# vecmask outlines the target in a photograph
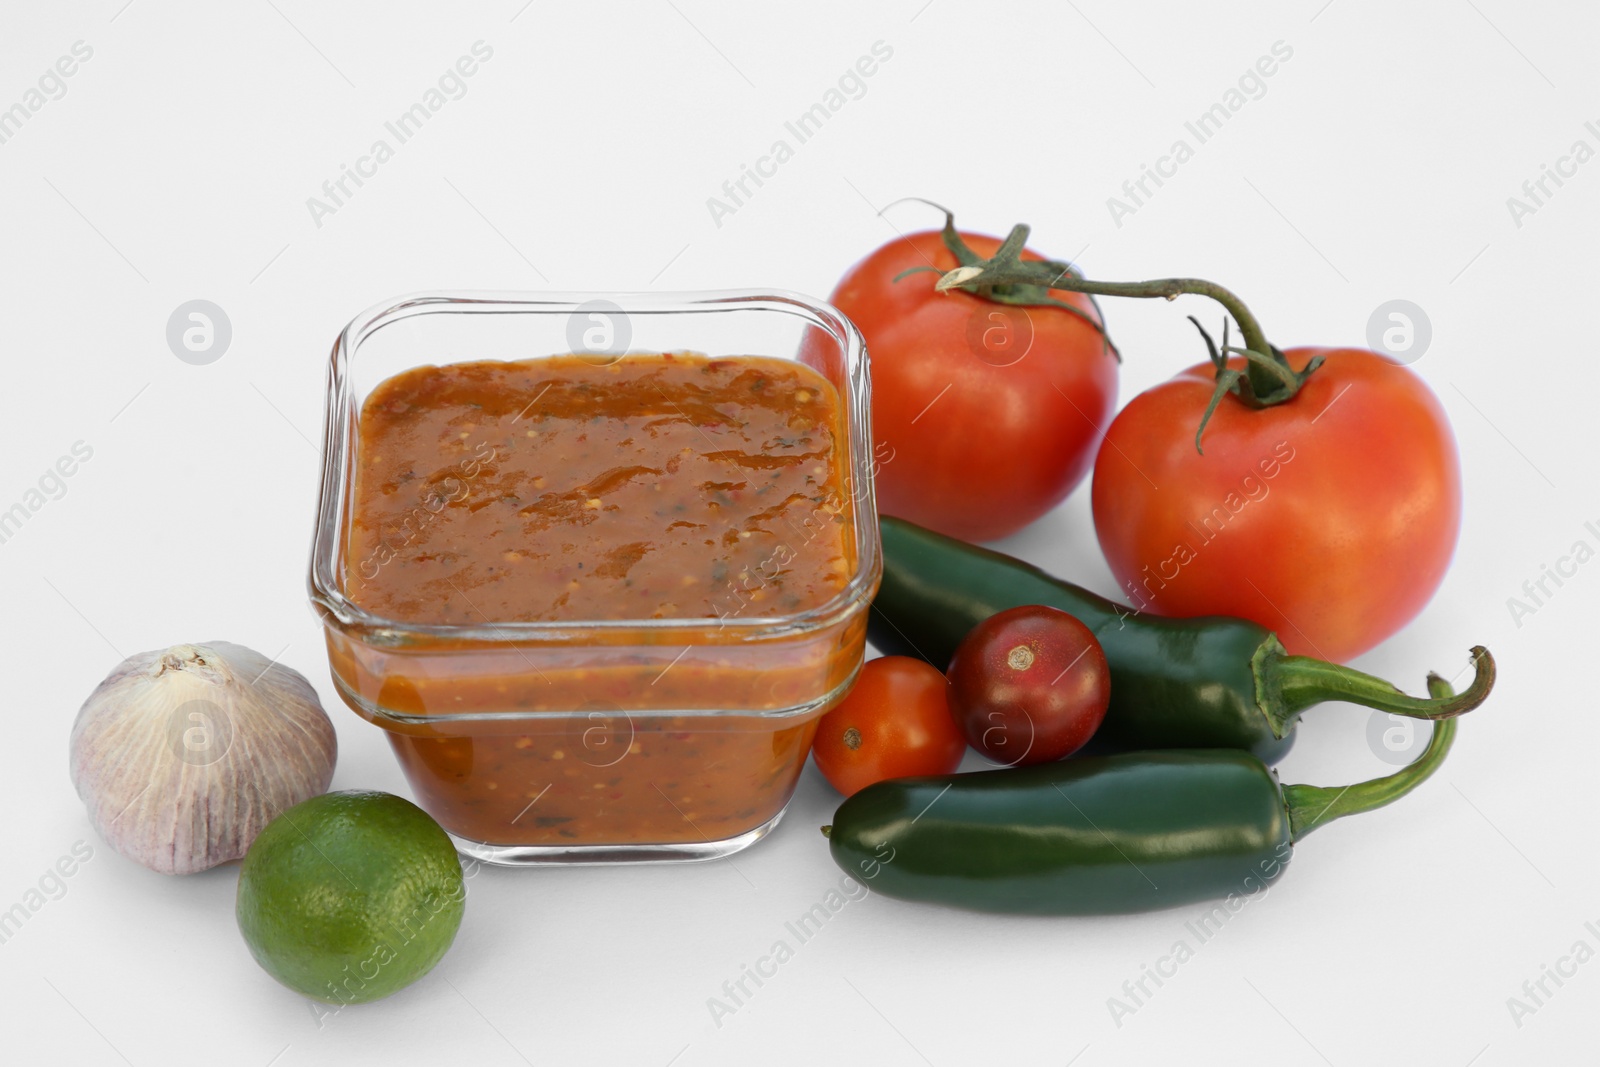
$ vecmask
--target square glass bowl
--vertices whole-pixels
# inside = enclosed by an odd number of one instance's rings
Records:
[[[834,308],[794,293],[755,290],[666,294],[429,293],[402,298],[356,317],[334,344],[328,386],[321,493],[310,567],[309,595],[324,625],[331,672],[340,695],[353,710],[385,731],[419,804],[446,829],[462,854],[505,865],[708,859],[730,854],[758,841],[779,822],[803,767],[819,717],[845,694],[864,660],[866,613],[881,573],[866,355],[858,330]],[[484,619],[479,625],[425,624],[378,617],[351,599],[347,571],[365,398],[382,380],[415,367],[461,361],[534,359],[574,353],[604,360],[626,352],[692,351],[710,356],[762,356],[798,360],[804,348],[806,363],[827,378],[838,392],[844,490],[836,504],[853,548],[853,571],[829,602],[793,614],[762,615],[753,601],[718,617],[537,622]]]

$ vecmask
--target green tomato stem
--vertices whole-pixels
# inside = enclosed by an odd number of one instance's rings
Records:
[[[1024,223],[1015,226],[996,253],[988,259],[980,259],[969,249],[952,246],[953,218],[946,210],[946,242],[957,255],[959,266],[941,274],[934,288],[942,292],[959,289],[993,299],[993,294],[1004,292],[1032,294],[1027,302],[1036,303],[1052,290],[1109,296],[1173,299],[1181,295],[1202,295],[1219,302],[1239,326],[1244,342],[1243,348],[1225,348],[1221,352],[1206,338],[1216,370],[1216,389],[1195,433],[1198,452],[1202,433],[1223,396],[1231,394],[1248,407],[1258,408],[1280,404],[1292,399],[1321,362],[1318,357],[1296,372],[1280,350],[1270,344],[1256,317],[1235,293],[1215,283],[1196,278],[1172,278],[1133,282],[1104,282],[1085,278],[1069,263],[1044,260],[1022,260],[1021,254],[1030,230]],[[1227,365],[1228,353],[1246,357],[1243,371]]]
[[[1239,297],[1221,285],[1196,278],[1172,278],[1133,282],[1102,282],[1079,277],[1061,263],[1017,260],[1013,263],[998,263],[998,254],[994,260],[955,269],[944,274],[935,285],[937,291],[1004,284],[1024,284],[1086,294],[1138,298],[1160,298],[1172,300],[1181,295],[1203,295],[1220,303],[1239,324],[1247,349],[1269,354],[1272,350],[1258,321]],[[1025,235],[1028,227],[1019,226]]]

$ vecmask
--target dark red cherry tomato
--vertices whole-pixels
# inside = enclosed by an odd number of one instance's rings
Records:
[[[1077,750],[1091,738],[1103,719],[1110,699],[1110,672],[1101,646],[1089,629],[1073,616],[1052,607],[1029,605],[998,612],[974,628],[957,649],[948,670],[951,710],[971,746],[989,759],[1013,767],[1057,760]]]

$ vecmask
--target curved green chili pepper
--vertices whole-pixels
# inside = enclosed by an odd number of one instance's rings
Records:
[[[831,827],[824,827],[835,862],[853,877],[888,896],[992,912],[1059,915],[1115,914],[1153,910],[1259,892],[1281,875],[1298,840],[1334,819],[1383,806],[1416,788],[1439,767],[1454,741],[1457,723],[1450,718],[1436,723],[1427,748],[1414,762],[1390,776],[1338,789],[1300,785],[1279,786],[1274,772],[1250,754],[1235,750],[1179,750],[1072,759],[1017,769],[884,781],[856,793],[841,804]],[[1452,696],[1448,683],[1430,675],[1430,692],[1439,700]]]
[[[1247,750],[1271,765],[1291,747],[1293,726],[1303,711],[1324,701],[1342,700],[1409,717],[1443,719],[1480,705],[1494,684],[1494,661],[1485,648],[1472,649],[1477,674],[1469,687],[1453,699],[1415,698],[1374,676],[1310,657],[1288,655],[1274,633],[1255,623],[1221,616],[1180,619],[1145,615],[1051,576],[1025,562],[886,516],[880,522],[884,561],[882,582],[869,617],[869,640],[883,653],[917,656],[944,670],[960,641],[981,621],[1002,610],[1035,603],[1055,607],[1076,617],[1092,630],[1102,645],[1111,674],[1111,702],[1094,744],[1101,750],[1228,747]]]

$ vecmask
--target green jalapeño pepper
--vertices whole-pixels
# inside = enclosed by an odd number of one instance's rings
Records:
[[[1300,785],[1280,786],[1272,769],[1240,750],[1175,750],[1073,759],[1022,768],[935,777],[892,779],[869,786],[842,802],[827,833],[834,861],[849,874],[887,896],[991,912],[1054,915],[1082,915],[1139,912],[1254,894],[1282,875],[1296,842],[1333,819],[1382,806],[1413,790],[1436,770],[1453,744],[1457,723],[1451,718],[1435,724],[1429,744],[1415,762],[1387,777],[1338,789]],[[1432,675],[1429,689],[1442,699],[1450,695],[1449,685]]]
[[[1476,707],[1487,696],[1494,682],[1494,661],[1485,648],[1473,648],[1476,674],[1468,689],[1449,699],[1411,697],[1379,678],[1311,657],[1288,655],[1274,633],[1255,623],[1230,617],[1169,618],[1143,614],[1049,575],[1025,562],[886,516],[880,522],[884,562],[882,582],[869,617],[869,639],[882,653],[917,656],[945,670],[958,644],[975,625],[994,614],[1018,606],[1040,604],[1066,611],[1092,629],[1102,646],[1111,674],[1111,702],[1093,745],[1100,751],[1182,748],[1242,748],[1272,765],[1288,751],[1299,714],[1318,703],[1337,699],[1414,718],[1445,719]]]

